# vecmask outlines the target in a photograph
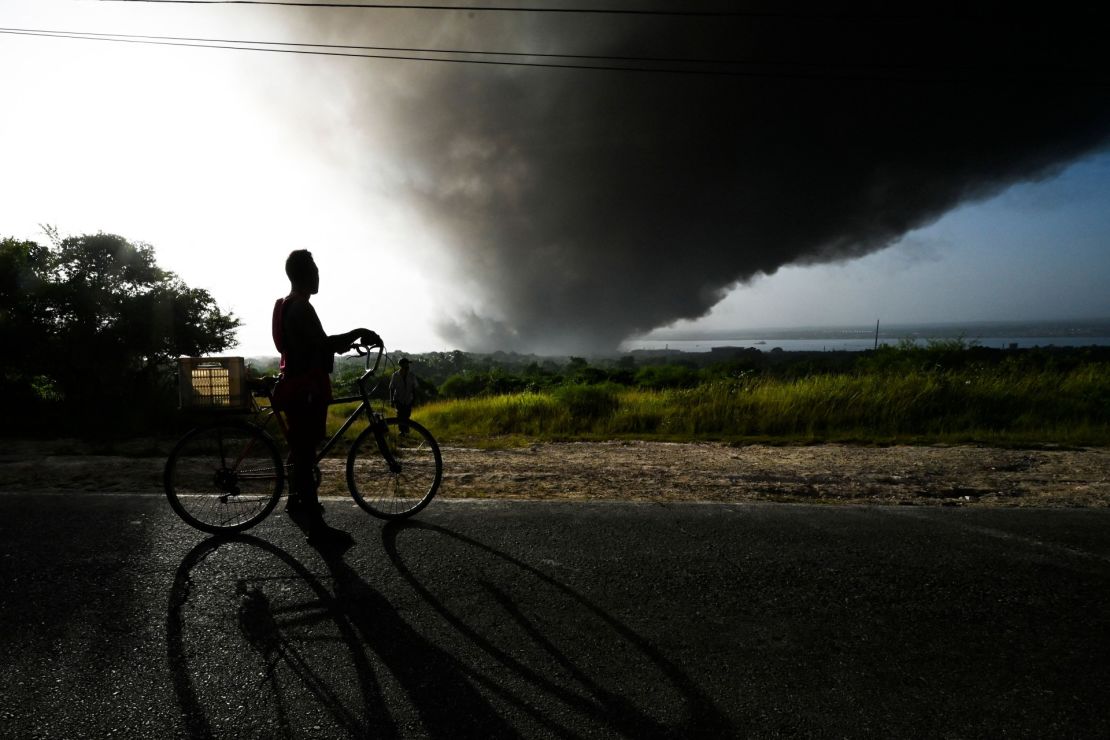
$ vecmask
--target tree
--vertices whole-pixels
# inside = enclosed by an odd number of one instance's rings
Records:
[[[34,369],[41,363],[42,348],[38,341],[45,333],[45,312],[41,304],[43,289],[42,273],[45,263],[45,250],[35,243],[7,238],[0,241],[0,345],[4,350],[0,355],[0,390],[10,407],[21,408],[34,399]]]
[[[175,361],[179,355],[198,355],[221,351],[231,345],[240,320],[220,309],[208,291],[187,287],[174,273],[158,268],[151,245],[132,243],[117,235],[100,233],[54,240],[51,246],[11,239],[0,241],[0,340],[6,348],[3,372],[4,382],[26,387],[47,382],[68,403],[87,407],[116,402],[123,396],[138,401],[137,394],[165,392],[173,385]]]

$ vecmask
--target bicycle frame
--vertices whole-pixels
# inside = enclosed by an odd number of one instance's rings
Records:
[[[331,399],[327,405],[331,406],[359,401],[359,405],[350,415],[336,432],[323,446],[318,452],[315,461],[317,465],[321,462],[361,415],[365,411],[379,449],[391,470],[398,473],[400,467],[389,448],[384,435],[385,425],[383,416],[372,410],[370,394],[377,387],[366,390],[366,384],[375,374],[380,364],[384,349],[379,347],[377,356],[372,367],[370,367],[370,353],[366,353],[367,360],[364,372],[357,381],[359,395]],[[268,387],[264,393],[271,405],[257,412],[264,416],[260,426],[265,431],[271,418],[276,417],[283,438],[288,439],[288,426],[283,413],[272,407],[272,389]],[[364,354],[356,347],[359,355]]]
[[[294,479],[305,475],[303,494],[311,496],[320,483],[322,461],[351,430],[355,421],[364,417],[370,422],[346,444],[346,488],[360,507],[379,519],[405,519],[422,510],[434,497],[442,481],[443,463],[439,445],[429,431],[415,421],[392,418],[374,409],[382,377],[371,383],[385,351],[380,347],[375,360],[365,346],[353,347],[366,358],[366,368],[357,381],[359,395],[331,399],[328,404],[350,403],[354,409],[329,440],[302,463],[298,453],[297,465],[315,469],[292,469],[292,454],[285,457],[272,431],[265,429],[274,416],[284,440],[289,441],[288,411],[273,408],[277,378],[249,379],[252,419],[222,419],[193,428],[173,446],[163,470],[163,482],[170,505],[185,522],[200,530],[215,533],[242,531],[262,521],[276,507],[287,479],[293,496]],[[316,463],[308,467],[307,459]]]

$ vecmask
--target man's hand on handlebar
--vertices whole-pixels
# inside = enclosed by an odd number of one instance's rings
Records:
[[[359,332],[359,342],[368,347],[384,347],[386,343],[382,342],[382,337],[377,336],[377,332],[370,331],[369,328],[362,328]]]
[[[358,329],[358,342],[361,346],[366,348],[377,347],[384,347],[384,343],[377,333],[368,329]]]

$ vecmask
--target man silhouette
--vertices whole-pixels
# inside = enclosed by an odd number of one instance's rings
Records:
[[[290,494],[286,511],[306,522],[310,540],[345,538],[350,537],[327,526],[323,519],[323,510],[318,500],[315,467],[316,448],[325,437],[327,409],[332,398],[330,376],[334,366],[334,354],[348,351],[356,343],[373,346],[382,344],[380,337],[370,329],[360,328],[343,334],[330,336],[325,333],[310,300],[319,290],[319,271],[310,252],[302,249],[291,252],[286,261],[285,269],[291,284],[290,293],[275,302],[273,317],[273,334],[276,347],[281,354],[281,410],[285,413],[292,468]]]

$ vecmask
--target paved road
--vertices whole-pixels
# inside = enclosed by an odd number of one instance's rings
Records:
[[[1098,510],[987,510],[817,507],[790,505],[652,505],[436,502],[410,526],[383,525],[340,500],[329,502],[329,519],[355,534],[357,544],[341,556],[316,552],[285,517],[274,516],[246,537],[226,542],[208,538],[177,521],[162,499],[148,495],[0,495],[0,733],[6,737],[401,736],[655,737],[659,736],[1110,737],[1110,512]]]

